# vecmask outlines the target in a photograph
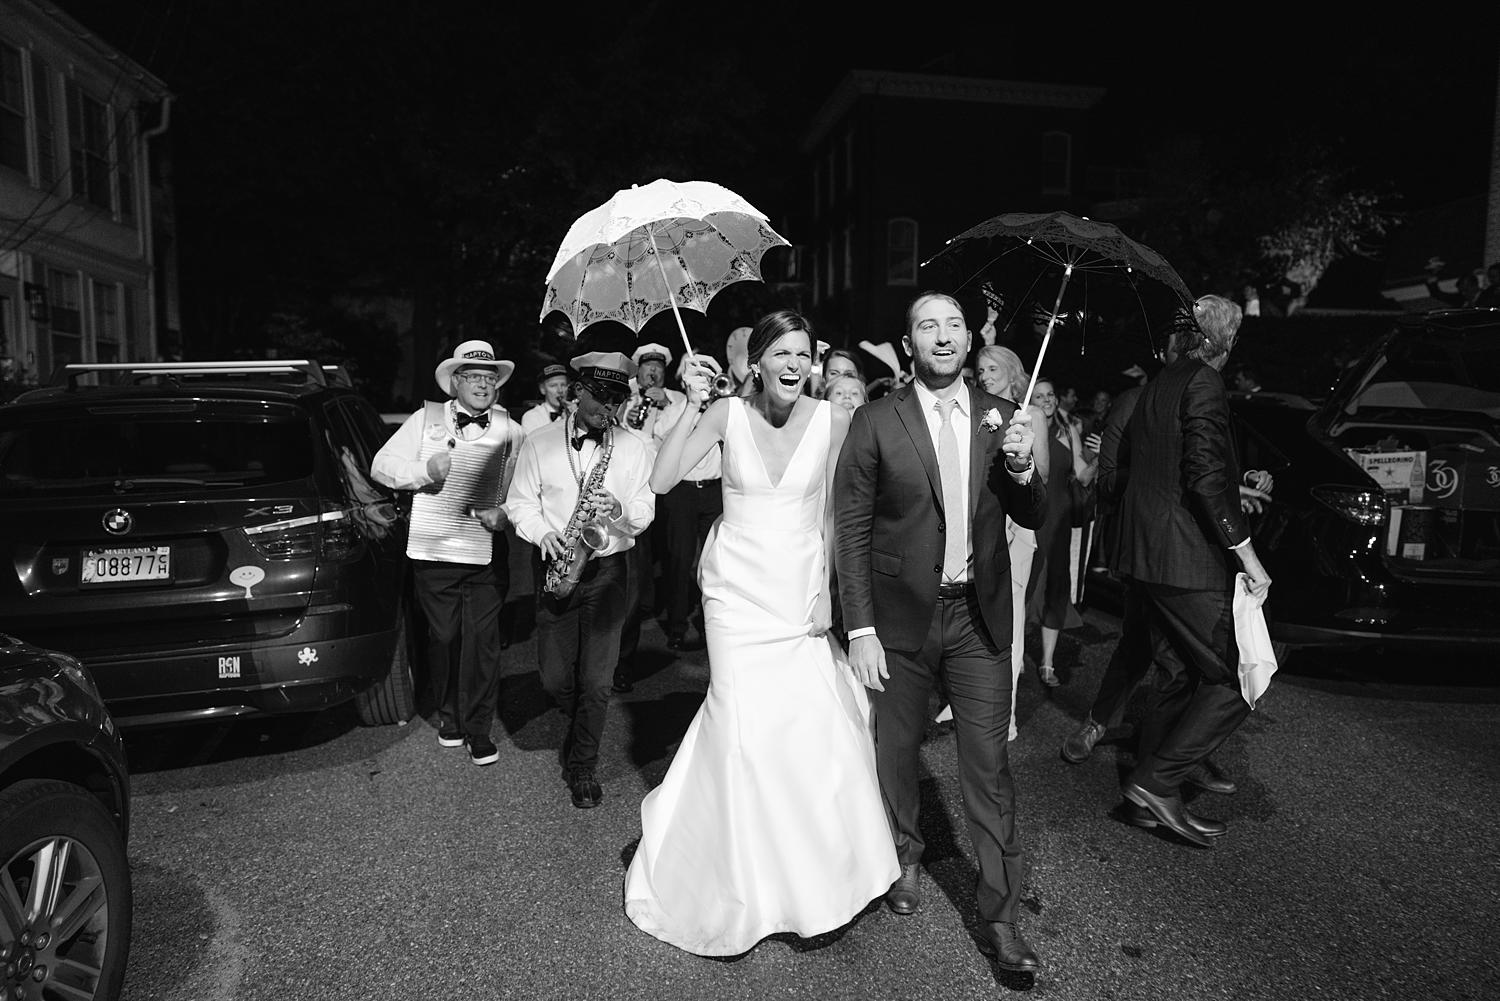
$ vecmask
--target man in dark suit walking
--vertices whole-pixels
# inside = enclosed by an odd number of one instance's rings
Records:
[[[1238,305],[1217,296],[1203,296],[1192,305],[1195,324],[1184,324],[1172,335],[1176,357],[1141,391],[1117,458],[1122,484],[1114,564],[1141,604],[1158,673],[1148,697],[1135,766],[1121,787],[1126,801],[1150,815],[1139,815],[1142,827],[1160,823],[1194,845],[1209,847],[1225,826],[1187,812],[1178,787],[1243,722],[1250,710],[1239,689],[1232,606],[1236,569],[1245,571],[1252,594],[1263,594],[1271,582],[1254,549],[1240,503],[1240,475],[1233,445],[1227,396],[1220,372],[1234,344],[1242,313]]]
[[[919,905],[919,865],[924,845],[919,828],[918,748],[929,721],[929,693],[940,678],[951,701],[958,744],[961,789],[980,872],[981,945],[1007,971],[1035,972],[1040,961],[1015,924],[1024,871],[1015,825],[1015,791],[1007,757],[1010,702],[1012,605],[1005,517],[1032,529],[1041,523],[1046,501],[1045,487],[1031,467],[1032,431],[1027,413],[964,382],[959,376],[971,342],[960,304],[942,293],[923,293],[909,307],[903,346],[913,360],[916,381],[856,410],[834,474],[835,562],[852,669],[873,694],[878,772],[902,871],[885,898],[893,912],[910,915]]]

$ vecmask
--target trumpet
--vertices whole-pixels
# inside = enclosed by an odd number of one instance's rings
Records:
[[[733,378],[729,373],[721,373],[715,376],[710,386],[710,400],[736,396],[737,394]]]
[[[650,409],[664,409],[667,405],[667,400],[664,394],[660,399],[655,399],[642,392],[638,400],[630,406],[626,414],[626,421],[631,428],[639,430],[644,426],[646,416]]]

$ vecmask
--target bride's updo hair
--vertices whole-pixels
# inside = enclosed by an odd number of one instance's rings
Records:
[[[745,346],[745,363],[752,365],[760,360],[760,356],[770,347],[793,330],[801,330],[806,333],[808,345],[813,341],[813,324],[809,323],[806,317],[793,309],[778,309],[762,316],[750,334],[750,339]]]
[[[787,333],[797,330],[805,331],[811,344],[814,339],[814,331],[811,323],[798,312],[788,309],[772,311],[760,319],[753,328],[747,343],[747,364],[757,364],[763,354],[778,340]]]

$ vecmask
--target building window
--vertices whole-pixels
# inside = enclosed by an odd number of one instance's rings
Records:
[[[1042,135],[1042,186],[1045,193],[1054,194],[1068,194],[1071,190],[1071,135],[1065,132],[1053,131]]]
[[[68,86],[68,123],[72,188],[74,196],[105,210],[112,209],[110,189],[109,116],[107,107],[71,82]]]
[[[49,325],[54,332],[81,336],[82,328],[81,320],[79,278],[75,273],[50,268],[47,272],[47,288],[50,318]]]
[[[122,109],[117,111],[115,121],[115,159],[118,185],[119,213],[122,220],[133,220],[135,216],[135,180],[133,170],[135,145],[133,139],[133,131],[130,127],[130,116],[128,111]]]
[[[27,157],[25,95],[22,55],[20,50],[8,44],[0,43],[0,164],[29,176]]]
[[[31,69],[38,168],[38,182],[42,187],[50,190],[58,182],[53,77],[48,64],[32,55]]]
[[[154,354],[146,336],[147,326],[143,312],[145,300],[144,291],[127,284],[122,288],[123,298],[123,337],[128,361],[141,361],[154,359]]]
[[[853,154],[854,150],[853,134],[852,130],[844,136],[845,191],[853,193],[854,179]]]
[[[908,218],[893,218],[888,221],[887,246],[887,285],[913,285],[917,284],[918,264],[918,227],[915,220]]]
[[[835,150],[831,147],[827,154],[825,175],[827,184],[827,203],[831,208],[836,202],[836,189],[838,181],[838,174],[836,170],[835,155]]]
[[[92,285],[94,323],[95,361],[105,363],[121,361],[122,334],[117,285],[95,280]]]

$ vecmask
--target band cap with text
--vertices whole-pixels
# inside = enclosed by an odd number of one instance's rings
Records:
[[[603,352],[595,351],[570,359],[570,365],[578,374],[578,381],[597,396],[602,396],[616,400],[624,400],[630,396],[630,379],[635,375],[637,368],[636,364],[619,351]]]
[[[567,366],[557,363],[550,363],[541,369],[538,379],[538,383],[543,383],[552,378],[558,376],[569,378],[569,371]]]
[[[632,359],[638,366],[652,360],[660,361],[664,369],[670,366],[673,356],[671,351],[663,345],[656,343],[647,343],[638,347],[632,355]]]
[[[497,388],[508,380],[515,367],[513,362],[497,358],[490,343],[482,340],[469,340],[461,343],[456,347],[451,357],[440,362],[435,371],[435,379],[440,388],[451,398],[455,395],[452,383],[454,373],[461,367],[479,367],[493,369],[498,377]]]

